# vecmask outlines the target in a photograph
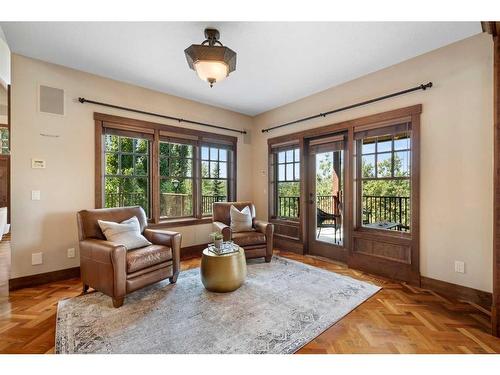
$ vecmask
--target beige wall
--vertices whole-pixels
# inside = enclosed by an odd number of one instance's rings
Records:
[[[254,197],[259,215],[264,219],[267,208],[267,138],[420,103],[424,105],[421,120],[421,267],[421,275],[487,291],[492,291],[492,263],[493,129],[492,40],[487,34],[481,34],[319,93],[260,115],[254,118],[255,133],[253,138],[254,154]],[[325,118],[291,126],[262,135],[260,129],[414,86],[431,80],[435,85],[430,91],[421,91],[329,116]],[[466,274],[454,273],[454,260],[466,261]]]
[[[12,69],[12,278],[78,266],[78,253],[75,259],[66,258],[67,249],[78,245],[76,221],[76,211],[94,207],[94,111],[131,117],[178,126],[178,123],[154,117],[85,104],[80,104],[75,100],[81,96],[101,101],[217,124],[232,128],[251,129],[253,119],[244,115],[134,86],[59,66],[31,59],[13,54]],[[65,89],[66,116],[56,116],[37,112],[37,88],[39,84]],[[239,135],[238,146],[238,174],[237,194],[239,199],[252,199],[252,187],[247,172],[252,163],[250,145],[244,144],[243,137]],[[212,225],[202,225],[195,227],[173,228],[183,233],[183,246],[206,243]],[[44,264],[31,266],[31,253],[43,251]],[[46,169],[31,169],[31,158],[46,159]],[[31,201],[31,190],[41,190],[41,201]],[[182,127],[207,130],[199,126],[181,124]],[[59,135],[59,138],[41,137],[40,133]],[[238,133],[215,131],[232,135]]]
[[[76,266],[79,258],[67,259],[66,248],[77,247],[75,211],[93,206],[94,198],[94,139],[92,113],[98,111],[160,122],[161,119],[75,103],[75,99],[79,96],[240,128],[253,128],[251,145],[244,144],[241,136],[238,145],[238,198],[255,200],[257,207],[257,215],[265,220],[267,212],[267,138],[419,103],[423,104],[421,154],[421,273],[425,276],[487,291],[492,291],[492,183],[493,179],[492,118],[492,41],[484,34],[473,37],[262,114],[254,118],[62,67],[14,55],[12,73],[13,90],[12,189],[13,261],[12,278]],[[435,86],[427,92],[418,92],[264,134],[259,129],[413,86],[431,80]],[[66,114],[63,118],[37,112],[37,85],[42,83],[65,89]],[[176,228],[183,233],[183,246],[204,243],[211,228],[209,224],[195,227]],[[44,265],[31,267],[31,252],[44,251]],[[30,166],[31,157],[46,159],[46,170],[33,170]],[[466,261],[466,274],[454,273],[454,260]],[[30,201],[31,190],[41,190],[42,201]],[[40,137],[39,133],[59,134],[59,138]]]

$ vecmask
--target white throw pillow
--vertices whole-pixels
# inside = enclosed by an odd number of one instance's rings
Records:
[[[139,219],[135,216],[120,223],[98,220],[98,223],[107,240],[125,246],[127,250],[131,250],[147,246],[152,244],[141,234]]]
[[[240,211],[233,205],[231,205],[230,210],[231,225],[230,225],[232,232],[239,232],[252,231],[252,216],[250,208],[247,206]]]

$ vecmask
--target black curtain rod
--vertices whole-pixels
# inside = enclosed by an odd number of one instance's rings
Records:
[[[154,116],[176,121],[199,125],[229,131],[236,132],[242,134],[247,134],[246,130],[238,130],[211,124],[195,121],[184,119],[166,115],[150,112],[140,110],[131,108],[124,107],[106,103],[90,100],[86,99],[82,97],[79,97],[78,100],[81,104],[88,103],[99,105],[112,108],[124,110],[137,113]]]
[[[310,120],[321,117],[325,117],[328,115],[346,110],[365,105],[390,98],[408,93],[419,90],[425,90],[433,86],[433,82],[429,82],[426,84],[422,84],[418,86],[379,97],[365,101],[354,104],[315,115],[303,118],[293,121],[265,129],[261,129],[263,133],[276,129],[298,123]]]

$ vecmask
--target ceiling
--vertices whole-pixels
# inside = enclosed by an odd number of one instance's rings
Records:
[[[4,32],[12,52],[190,99],[251,115],[255,115],[438,48],[481,32],[480,22],[182,22],[1,22],[0,26]],[[230,77],[211,88],[189,69],[183,52],[185,48],[194,43],[199,44],[204,40],[204,27],[214,27],[220,30],[222,43],[237,52],[237,67]]]

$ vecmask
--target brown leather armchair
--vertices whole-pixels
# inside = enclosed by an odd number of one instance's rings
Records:
[[[238,245],[242,247],[245,251],[246,258],[254,258],[265,257],[265,262],[270,262],[272,257],[273,245],[273,233],[274,229],[273,225],[267,222],[261,221],[255,219],[255,207],[253,203],[248,201],[244,202],[218,202],[213,204],[213,225],[216,232],[222,233],[224,241],[232,240]],[[238,210],[242,210],[246,205],[250,208],[252,215],[252,223],[253,231],[245,232],[232,233],[230,226],[230,208],[233,204]]]
[[[77,213],[80,245],[80,268],[84,294],[90,286],[112,298],[114,307],[120,307],[123,303],[126,294],[169,277],[170,283],[175,283],[179,273],[181,238],[181,233],[147,228],[147,220],[144,210],[138,206],[133,207],[83,210]],[[107,241],[98,224],[98,220],[121,222],[134,216],[138,217],[142,234],[153,244],[145,247],[129,251],[122,245]]]

